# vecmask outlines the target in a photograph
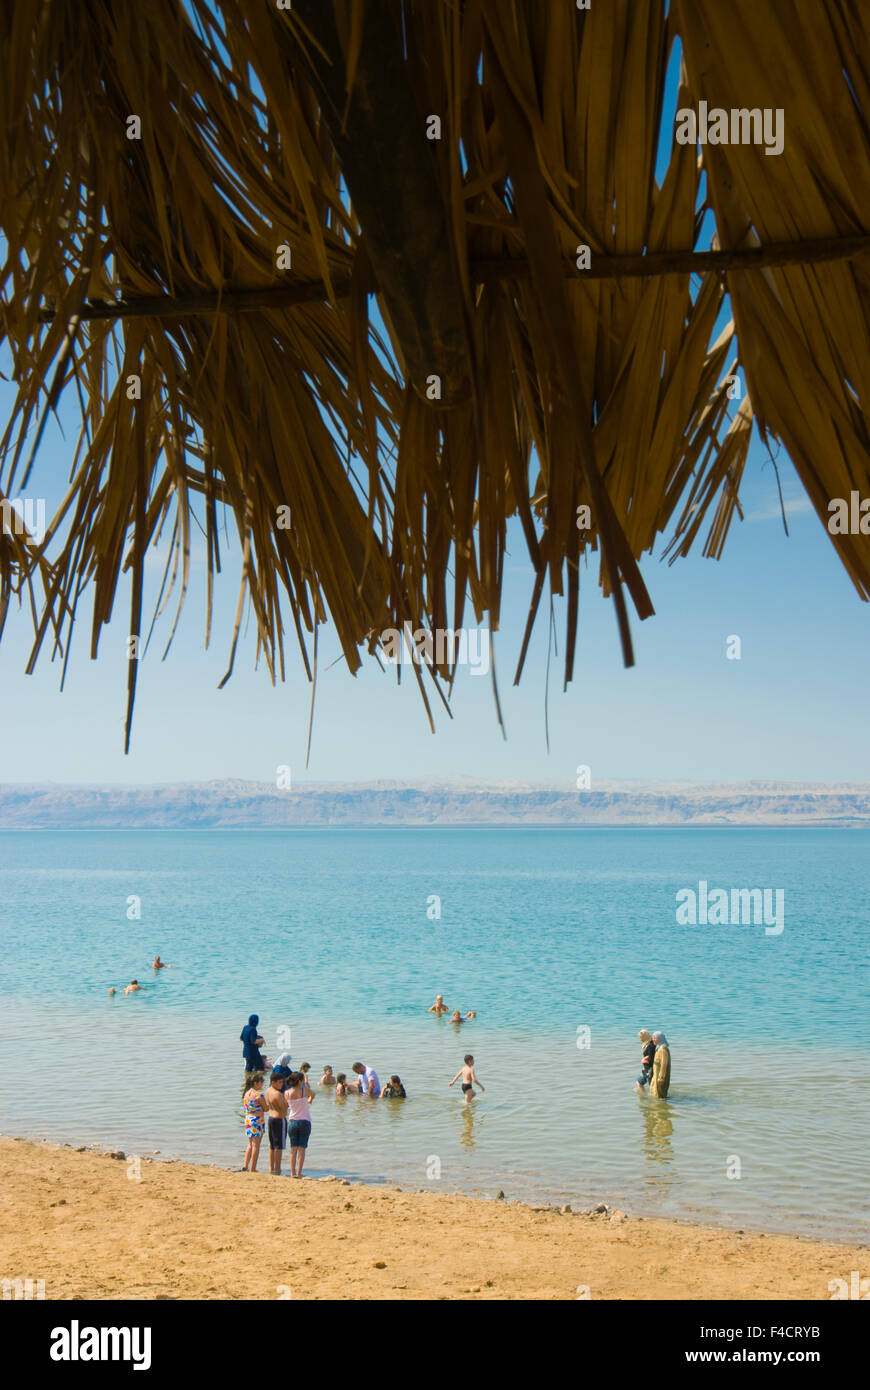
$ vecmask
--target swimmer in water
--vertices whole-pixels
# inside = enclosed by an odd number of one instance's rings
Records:
[[[436,998],[435,1003],[427,1010],[438,1015],[448,1011],[448,1007],[443,1003],[443,996],[439,994]]]
[[[465,1021],[472,1019],[476,1016],[476,1011],[470,1011],[464,1015],[461,1014],[459,1010],[455,1010],[448,1021],[454,1023],[462,1023]]]
[[[111,996],[115,995],[116,991],[114,986],[109,988],[108,993]]]
[[[318,1084],[325,1087],[334,1087],[336,1084],[336,1077],[333,1072],[332,1068],[329,1064],[325,1064],[323,1074]]]
[[[141,987],[136,979],[133,979],[128,986],[124,989],[125,996],[141,990]]]
[[[172,968],[161,961],[159,954],[155,958],[152,967],[155,971],[166,968]]]

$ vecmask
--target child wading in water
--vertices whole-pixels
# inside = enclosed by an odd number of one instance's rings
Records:
[[[266,1109],[262,1091],[264,1080],[263,1074],[256,1074],[251,1079],[250,1088],[245,1092],[243,1100],[245,1116],[246,1134],[248,1140],[243,1167],[243,1171],[255,1171],[259,1154],[260,1144],[265,1131],[265,1117]]]
[[[464,1103],[468,1104],[470,1098],[477,1094],[473,1089],[473,1085],[477,1084],[482,1092],[486,1089],[476,1076],[474,1070],[474,1058],[472,1054],[467,1054],[464,1059],[464,1065],[449,1084],[451,1088],[461,1075],[462,1079],[462,1090],[464,1094]]]

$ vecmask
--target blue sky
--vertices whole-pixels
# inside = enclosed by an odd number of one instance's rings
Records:
[[[212,648],[204,653],[205,590],[202,554],[194,556],[191,590],[169,658],[159,661],[171,617],[140,664],[132,752],[123,756],[128,596],[124,580],[98,663],[89,661],[89,603],[83,604],[65,691],[59,694],[59,666],[42,657],[34,675],[24,675],[32,634],[28,615],[11,611],[0,653],[0,781],[148,782],[240,777],[273,780],[279,765],[291,765],[296,780],[406,779],[457,775],[573,783],[577,764],[589,764],[593,779],[734,780],[870,780],[866,707],[870,676],[870,607],[859,600],[783,453],[779,459],[791,535],[783,535],[774,469],[755,438],[741,493],[747,520],[735,522],[720,563],[693,556],[670,567],[652,556],[641,563],[657,616],[633,626],[637,665],[623,669],[613,611],[597,589],[595,560],[581,580],[581,621],[574,683],[561,693],[564,605],[555,600],[559,657],[552,660],[549,705],[550,752],[545,745],[544,688],[548,626],[542,607],[520,688],[511,685],[533,582],[519,528],[513,527],[496,661],[508,740],[499,731],[489,679],[461,671],[454,693],[452,722],[436,703],[437,736],[430,734],[416,686],[405,670],[401,689],[372,662],[354,679],[338,661],[338,644],[324,629],[310,768],[304,769],[310,690],[290,642],[288,681],[272,689],[265,668],[253,671],[254,638],[241,642],[233,678],[222,691],[237,594],[238,568],[230,553],[217,592]],[[27,494],[59,497],[73,446],[49,429]],[[676,99],[676,54],[667,91],[670,110],[663,121],[662,152],[669,145]],[[726,638],[741,637],[741,660],[726,659]],[[163,567],[149,560],[152,603]],[[11,390],[0,387],[0,416],[7,410]]]
[[[355,679],[339,661],[337,642],[324,630],[310,769],[304,767],[310,689],[290,646],[289,680],[273,689],[265,668],[253,671],[254,638],[242,642],[233,678],[221,692],[236,598],[237,569],[231,562],[219,583],[211,651],[203,651],[205,596],[200,556],[194,560],[194,580],[173,647],[164,663],[156,641],[141,662],[132,751],[125,759],[122,748],[126,666],[127,598],[123,585],[115,619],[103,636],[99,662],[88,659],[88,605],[84,605],[64,693],[58,691],[59,667],[41,659],[34,676],[23,674],[31,640],[29,617],[12,610],[0,654],[0,781],[146,782],[239,777],[273,780],[278,765],[290,764],[296,779],[350,780],[464,775],[475,778],[572,781],[578,764],[590,765],[593,778],[870,780],[866,709],[870,681],[870,607],[859,600],[783,454],[779,456],[791,535],[782,532],[774,470],[757,440],[752,447],[743,496],[747,520],[735,523],[720,563],[694,556],[670,566],[648,556],[641,564],[657,616],[633,625],[637,665],[623,669],[612,607],[599,594],[593,565],[581,579],[581,620],[576,679],[563,695],[560,660],[553,659],[550,684],[550,753],[545,746],[544,704],[547,622],[539,621],[521,687],[511,684],[532,586],[522,537],[515,531],[506,570],[503,630],[496,637],[496,661],[508,739],[500,737],[489,680],[462,669],[455,688],[453,721],[436,708],[437,736],[430,735],[414,682],[368,665]],[[55,438],[44,444],[38,477],[59,479],[67,456]],[[742,659],[726,659],[726,638],[741,637]],[[557,599],[556,620],[560,657],[564,607]]]

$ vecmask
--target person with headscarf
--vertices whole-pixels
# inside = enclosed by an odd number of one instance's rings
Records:
[[[651,1036],[656,1048],[653,1060],[653,1073],[650,1085],[650,1095],[657,1098],[667,1098],[671,1072],[671,1057],[669,1044],[663,1032],[657,1031]]]
[[[636,1083],[639,1091],[651,1082],[653,1073],[653,1064],[656,1047],[651,1034],[647,1029],[641,1029],[637,1035],[642,1044],[641,1072],[637,1077]]]
[[[243,1052],[246,1073],[261,1072],[267,1070],[268,1062],[262,1056],[260,1050],[263,1040],[258,1031],[259,1016],[252,1013],[249,1017],[248,1023],[243,1029],[240,1035],[240,1039],[243,1044]]]

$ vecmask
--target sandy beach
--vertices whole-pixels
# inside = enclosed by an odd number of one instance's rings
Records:
[[[44,1279],[46,1299],[545,1299],[614,1299],[829,1299],[828,1281],[867,1267],[866,1248],[747,1231],[743,1234],[662,1220],[571,1213],[514,1203],[345,1183],[339,1179],[272,1179],[267,1170],[249,1174],[153,1158],[140,1160],[138,1179],[134,1163],[92,1148],[87,1150],[0,1137],[0,1271],[4,1278]]]

